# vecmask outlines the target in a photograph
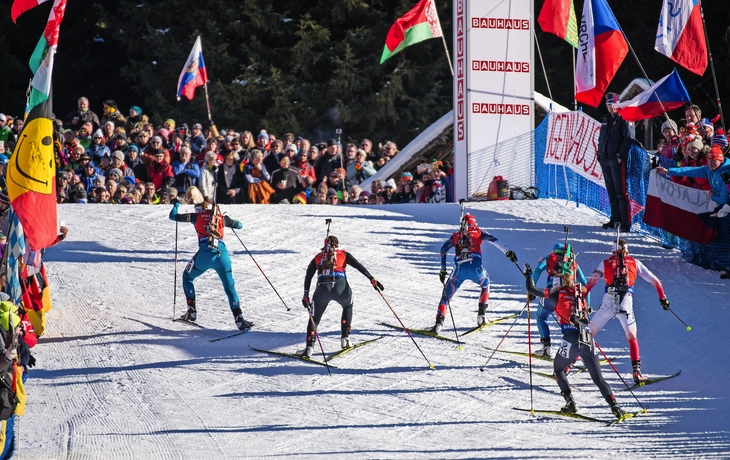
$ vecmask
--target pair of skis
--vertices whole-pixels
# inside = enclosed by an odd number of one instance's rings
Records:
[[[561,411],[547,410],[534,410],[522,408],[514,408],[512,409],[524,412],[529,412],[534,415],[555,416],[559,416],[571,418],[584,421],[604,423],[610,426],[615,425],[621,422],[641,414],[649,412],[644,409],[634,412],[628,412],[621,417],[611,421],[590,417],[575,413],[566,413]]]
[[[404,328],[399,325],[395,325],[383,322],[380,322],[381,325],[395,329],[402,330],[406,330],[413,333],[452,342],[459,344],[465,344],[465,342],[458,340],[432,332],[426,329],[422,329]],[[520,313],[516,313],[499,318],[475,327],[461,334],[460,337],[464,337],[482,330],[488,327],[516,317]]]
[[[366,341],[360,342],[352,346],[331,354],[327,358],[327,362],[322,361],[296,353],[289,353],[272,350],[260,349],[249,345],[249,348],[255,351],[267,354],[297,359],[309,363],[325,366],[329,365],[330,368],[338,368],[330,363],[330,361],[347,353],[355,349],[374,342],[383,338],[385,336],[381,336]]]

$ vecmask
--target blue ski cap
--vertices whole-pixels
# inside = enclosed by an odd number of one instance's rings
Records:
[[[4,154],[0,154],[0,164],[6,165],[9,161],[9,158]]]

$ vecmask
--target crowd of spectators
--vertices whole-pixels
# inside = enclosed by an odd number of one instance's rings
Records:
[[[364,139],[358,144],[349,143],[344,146],[335,138],[314,144],[308,139],[289,132],[280,137],[261,129],[256,135],[250,131],[220,130],[212,123],[205,127],[198,123],[189,126],[168,118],[161,126],[154,126],[140,107],[132,106],[127,117],[123,115],[113,100],[104,101],[102,118],[90,109],[88,99],[81,97],[78,106],[64,117],[55,119],[56,138],[57,192],[58,203],[92,203],[151,204],[168,203],[176,197],[182,201],[188,188],[195,185],[205,197],[220,204],[256,203],[265,204],[384,204],[446,201],[443,180],[447,175],[438,162],[419,165],[415,181],[413,173],[404,171],[398,180],[372,181],[370,190],[362,190],[360,184],[372,176],[400,152],[391,140],[374,147],[372,140]],[[10,118],[0,114],[0,162],[10,156],[23,125],[22,118],[15,118],[7,128]]]

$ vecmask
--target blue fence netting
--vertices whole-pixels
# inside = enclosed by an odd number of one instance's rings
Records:
[[[634,145],[630,151],[627,175],[629,195],[632,201],[632,231],[651,236],[660,241],[664,247],[679,248],[685,260],[705,268],[716,270],[730,270],[730,217],[717,220],[717,235],[711,244],[701,245],[678,237],[658,228],[648,226],[643,220],[652,155],[638,145]],[[562,166],[543,163],[547,142],[548,116],[535,130],[535,185],[540,191],[540,197],[570,200],[587,206],[607,216],[611,213],[608,198],[605,188]],[[667,167],[674,166],[670,160],[660,158],[660,165]]]

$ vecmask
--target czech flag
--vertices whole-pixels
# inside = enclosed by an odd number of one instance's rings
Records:
[[[654,117],[681,107],[691,101],[688,93],[679,75],[675,69],[672,73],[664,77],[647,89],[630,100],[620,103],[615,104],[614,107],[624,120],[633,122]]]
[[[580,27],[581,32],[579,36],[578,57],[576,68],[576,100],[594,107],[599,105],[606,90],[628,52],[628,46],[620,27],[613,13],[605,0],[585,0]]]
[[[699,75],[703,75],[708,65],[708,53],[702,20],[699,0],[664,0],[659,22],[655,44],[655,50],[671,59],[687,69]]]
[[[192,100],[195,92],[195,88],[205,85],[208,81],[208,79],[202,52],[201,38],[198,36],[193,47],[182,72],[179,78],[177,89],[177,100],[180,100],[181,96],[185,96],[187,99]]]
[[[7,167],[7,189],[11,204],[22,225],[28,248],[32,251],[39,251],[53,244],[57,239],[56,169],[53,139],[54,129],[52,119],[51,99],[49,98],[33,108],[30,112]]]

